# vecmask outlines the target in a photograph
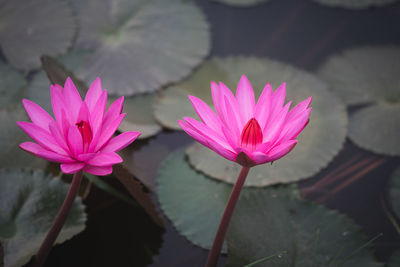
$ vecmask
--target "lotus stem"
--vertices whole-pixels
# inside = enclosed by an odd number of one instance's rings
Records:
[[[50,230],[49,231],[33,261],[33,267],[41,267],[44,263],[65,222],[69,214],[71,208],[77,195],[82,179],[82,171],[78,171],[78,172],[74,174],[73,179],[66,197],[62,205],[62,206],[57,215]]]
[[[243,166],[236,182],[234,186],[229,199],[221,220],[211,248],[210,253],[207,260],[206,267],[215,267],[217,264],[227,230],[232,216],[243,186],[249,171],[251,167],[245,167]]]

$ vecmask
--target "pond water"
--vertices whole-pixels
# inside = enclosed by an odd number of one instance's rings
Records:
[[[327,7],[309,0],[274,0],[249,7],[234,7],[207,0],[196,0],[195,2],[205,14],[211,28],[211,48],[210,57],[246,56],[267,57],[313,72],[317,71],[328,57],[339,53],[346,49],[363,46],[384,45],[400,45],[400,3],[359,10]],[[156,192],[150,192],[151,197],[155,202],[164,222],[164,228],[155,224],[142,208],[122,201],[92,185],[90,191],[83,201],[86,206],[87,220],[85,230],[71,239],[53,248],[45,265],[62,267],[73,266],[132,266],[171,267],[204,266],[209,251],[194,245],[176,231],[171,221],[162,213]],[[391,201],[388,196],[391,175],[400,163],[399,156],[387,156],[362,149],[347,137],[342,149],[327,166],[310,178],[299,182],[300,193],[304,198],[346,214],[359,225],[370,239],[382,234],[373,244],[376,258],[380,261],[387,262],[393,252],[400,248],[400,233],[396,228],[400,221],[393,211]],[[164,129],[158,134],[148,139],[138,140],[127,149],[129,156],[124,163],[127,169],[135,168],[134,164],[154,166],[141,171],[148,177],[148,187],[155,186],[158,168],[164,156],[154,157],[145,151],[155,151],[161,146],[168,152],[187,146],[194,141],[183,132]],[[113,176],[103,178],[107,183],[128,196],[130,192]],[[220,258],[219,266],[225,266],[226,256]],[[358,111],[357,107],[348,110],[350,115]]]

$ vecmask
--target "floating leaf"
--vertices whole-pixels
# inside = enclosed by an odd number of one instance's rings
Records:
[[[144,95],[140,95],[132,97],[128,97],[124,99],[124,103],[123,112],[128,113],[118,129],[122,132],[129,131],[137,131],[142,132],[138,139],[142,139],[150,137],[158,133],[161,129],[160,125],[155,121],[152,110],[152,107],[155,96],[154,94],[148,94]],[[118,98],[111,97],[108,103],[111,103]]]
[[[242,7],[246,7],[256,5],[262,3],[270,1],[268,0],[213,0],[216,2],[224,3],[224,4],[233,6]]]
[[[356,225],[344,215],[337,212],[300,199],[294,186],[280,186],[275,188],[271,187],[263,189],[245,189],[243,192],[230,224],[227,235],[228,252],[227,267],[241,267],[263,257],[282,251],[287,252],[256,266],[280,267],[295,266],[301,267],[320,266],[339,266],[346,267],[354,266],[383,267],[383,264],[376,262],[370,249],[369,243]]]
[[[349,105],[366,104],[370,105],[350,115],[349,136],[355,143],[361,147],[380,154],[391,155],[400,155],[400,141],[397,137],[399,132],[400,118],[400,91],[398,86],[400,82],[398,71],[400,67],[400,48],[391,46],[377,46],[352,49],[346,51],[341,55],[330,58],[319,71],[320,76],[330,83],[332,89]]]
[[[18,127],[16,123],[18,121],[29,121],[23,110],[19,109],[15,111],[0,110],[0,124],[2,125],[0,128],[0,168],[26,167],[33,167],[38,168],[46,166],[47,162],[26,152],[19,148],[19,144],[25,141],[29,141],[29,137],[25,134],[23,130]]]
[[[56,177],[52,178],[39,171],[31,172],[19,170],[8,170],[2,169],[0,172],[0,241],[2,244],[4,252],[4,265],[7,267],[16,266],[20,266],[28,262],[31,256],[35,254],[52,224],[63,202],[69,187]],[[82,231],[85,227],[86,216],[84,212],[84,207],[79,197],[75,202],[56,242],[61,243]]]
[[[323,82],[309,73],[279,62],[267,59],[258,59],[246,57],[234,57],[223,59],[216,58],[205,63],[188,79],[178,85],[167,89],[160,94],[154,107],[156,119],[165,126],[178,129],[177,120],[187,116],[194,116],[194,109],[187,98],[188,93],[201,98],[211,105],[210,81],[222,81],[235,91],[241,75],[245,73],[251,82],[258,97],[268,80],[275,89],[285,80],[287,84],[287,99],[294,99],[295,103],[313,95],[312,110],[309,124],[299,137],[299,143],[292,152],[272,165],[263,165],[252,168],[245,185],[262,186],[278,183],[284,183],[296,181],[300,179],[310,177],[328,164],[331,159],[335,156],[342,146],[346,135],[347,115],[344,107],[340,100],[330,93]],[[188,150],[190,162],[197,169],[212,177],[232,183],[236,181],[240,166],[226,160],[209,150],[196,145]]]
[[[392,204],[392,207],[395,213],[399,216],[400,216],[400,168],[397,168],[393,174],[391,179],[390,196]]]
[[[188,240],[197,245],[208,249],[211,247],[216,231],[227,201],[229,197],[232,187],[224,183],[217,182],[207,178],[202,174],[197,172],[191,168],[184,158],[184,153],[182,149],[174,152],[164,161],[159,173],[158,182],[158,195],[161,207],[164,212],[172,222],[179,233],[185,236]],[[226,253],[226,247],[222,250]]]
[[[400,251],[396,251],[391,257],[388,264],[388,267],[396,267],[400,266]]]
[[[42,54],[55,55],[66,51],[71,44],[75,31],[76,26],[71,8],[66,1],[56,0],[15,0],[13,1],[3,1],[0,10],[0,44],[3,52],[8,61],[14,66],[20,69],[27,70],[38,68],[40,64],[39,58]]]
[[[85,48],[94,48],[94,52],[87,60],[82,69],[82,76],[87,83],[100,75],[104,82],[104,86],[109,89],[112,93],[120,95],[128,95],[154,91],[164,84],[178,80],[187,75],[201,60],[209,51],[210,36],[207,22],[200,9],[190,1],[173,0],[169,1],[160,0],[142,1],[137,0],[131,1],[108,1],[88,0],[76,2],[81,28],[76,45]]]
[[[365,149],[381,154],[396,156],[400,155],[400,141],[399,137],[400,129],[400,105],[392,105],[384,103],[380,103],[380,104],[367,107],[351,115],[349,122],[349,137],[359,146]]]
[[[327,6],[332,7],[338,7],[352,9],[362,9],[370,7],[379,7],[396,2],[398,0],[312,0],[314,1]]]
[[[23,75],[11,67],[0,60],[0,109],[4,109],[6,107],[14,107],[20,104],[21,96],[23,93],[23,89],[26,84],[26,81]]]

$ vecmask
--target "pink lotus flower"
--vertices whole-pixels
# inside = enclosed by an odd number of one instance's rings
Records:
[[[116,100],[106,112],[107,100],[107,91],[102,89],[100,77],[96,79],[90,87],[83,102],[72,80],[68,78],[65,83],[64,88],[57,84],[50,86],[54,119],[43,109],[33,102],[26,99],[22,101],[26,111],[32,122],[16,122],[35,142],[26,142],[19,144],[22,149],[46,160],[61,163],[61,170],[65,173],[71,174],[82,170],[95,175],[109,175],[112,171],[112,165],[122,162],[122,158],[115,152],[130,144],[139,136],[140,132],[126,132],[111,139],[126,114],[121,114],[123,105],[123,97]]]
[[[284,106],[286,90],[285,82],[273,93],[271,85],[267,83],[256,104],[254,94],[251,84],[243,74],[238,85],[235,98],[230,89],[222,83],[211,82],[212,97],[216,113],[205,103],[195,96],[188,96],[202,122],[186,117],[178,122],[184,131],[205,146],[211,149],[228,160],[234,161],[244,166],[249,167],[277,160],[291,151],[298,142],[296,138],[308,123],[311,110],[310,104],[312,96],[301,102],[289,111],[292,100]]]

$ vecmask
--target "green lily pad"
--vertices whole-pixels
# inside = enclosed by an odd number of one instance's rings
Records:
[[[366,242],[365,237],[359,232],[359,228],[345,216],[317,205],[300,199],[295,185],[263,188],[244,188],[230,225],[226,239],[228,247],[228,266],[243,266],[270,255],[285,251],[283,255],[272,259],[258,266],[301,266],[308,267],[313,266],[310,262],[314,254],[316,266],[334,266]],[[159,173],[158,188],[158,194],[162,209],[178,231],[192,242],[204,248],[209,248],[212,242],[223,211],[232,189],[230,185],[213,180],[192,169],[185,160],[184,154],[182,150],[175,151],[165,160]],[[363,249],[348,260],[343,266],[383,266],[373,261],[373,257],[369,250]],[[316,250],[313,250],[316,237],[318,241]],[[326,265],[329,260],[334,265]]]
[[[20,104],[21,96],[23,93],[23,89],[26,84],[26,80],[22,74],[0,60],[0,109],[7,107],[13,108],[17,105]]]
[[[232,187],[224,183],[217,182],[204,176],[204,175],[195,171],[185,160],[184,150],[179,150],[172,153],[163,163],[159,172],[157,194],[163,211],[172,222],[177,231],[193,243],[203,248],[210,249],[220,220],[231,191]],[[222,252],[226,252],[226,247],[225,245]]]
[[[362,148],[381,154],[396,156],[400,156],[400,142],[399,138],[400,128],[400,105],[393,105],[382,103],[367,107],[351,115],[349,122],[349,136],[352,141]]]
[[[0,8],[0,45],[5,56],[10,63],[17,68],[24,70],[28,70],[35,69],[40,67],[40,56],[44,54],[51,55],[56,55],[65,52],[72,42],[76,27],[72,11],[69,5],[66,1],[56,0],[18,0],[14,1],[5,1]]]
[[[239,7],[245,7],[252,6],[263,3],[270,1],[268,0],[213,0],[216,2],[225,3],[223,4]]]
[[[289,65],[268,59],[258,59],[250,57],[232,57],[227,59],[216,58],[206,62],[188,79],[179,84],[162,91],[154,106],[155,117],[162,125],[175,129],[179,129],[176,121],[186,116],[192,116],[196,118],[194,109],[187,98],[188,93],[201,98],[211,106],[211,100],[210,81],[223,81],[230,89],[235,90],[241,75],[246,74],[253,86],[257,97],[268,81],[276,88],[285,80],[287,83],[287,99],[292,100],[296,103],[313,95],[312,110],[309,124],[299,137],[299,142],[292,152],[272,165],[263,165],[252,168],[245,185],[264,186],[277,183],[288,183],[312,176],[328,164],[341,148],[346,137],[347,117],[345,108],[341,101],[327,90],[325,83],[309,73],[295,68]],[[212,151],[196,145],[187,151],[191,164],[198,170],[214,178],[231,183],[235,182],[240,168],[238,164],[225,160]]]
[[[355,48],[346,50],[339,55],[333,56],[319,69],[318,74],[322,79],[328,82],[332,91],[342,98],[347,105],[353,105],[378,102],[400,103],[400,88],[399,90],[400,79],[398,72],[400,65],[400,48],[393,46],[376,46],[374,47],[367,47]]]
[[[256,266],[281,267],[293,266],[304,267],[317,266],[332,267],[337,266],[348,267],[352,266],[379,267],[384,265],[375,261],[369,246],[365,247],[367,240],[364,235],[360,232],[360,228],[344,215],[324,207],[299,199],[297,191],[294,186],[280,186],[275,188],[271,187],[263,189],[245,189],[237,206],[228,230],[227,237],[228,250],[227,267],[241,267],[266,256],[275,254],[280,251],[286,251],[280,257],[276,257]]]
[[[393,174],[391,180],[390,192],[390,196],[392,204],[392,207],[395,213],[399,216],[400,216],[400,168],[397,168]]]
[[[15,168],[17,167],[26,168],[30,167],[35,168],[42,168],[47,165],[47,161],[40,158],[34,156],[26,152],[19,148],[19,144],[25,141],[29,141],[29,138],[24,131],[17,126],[16,121],[28,121],[27,117],[22,109],[18,109],[13,111],[0,110],[0,123],[3,127],[0,127],[0,168]]]
[[[396,267],[400,266],[400,251],[396,251],[391,257],[388,264],[388,267]]]
[[[40,171],[33,171],[12,170],[2,169],[0,172],[0,241],[3,247],[4,253],[4,265],[8,267],[15,266],[20,266],[28,262],[31,257],[36,253],[40,245],[51,226],[63,202],[68,190],[69,186],[65,184],[58,178],[53,178]],[[68,218],[56,242],[61,243],[82,231],[85,227],[86,216],[84,212],[84,207],[81,200],[77,197]]]
[[[158,0],[145,1],[141,0],[125,1],[88,0],[76,2],[81,29],[77,41],[77,46],[85,48],[93,48],[94,52],[85,62],[80,76],[87,82],[93,80],[99,75],[103,78],[104,84],[113,94],[122,95],[130,95],[155,91],[167,83],[179,80],[184,77],[208,54],[210,45],[210,36],[208,23],[200,9],[190,1],[174,0],[170,1]]]
[[[334,92],[338,94],[349,106],[361,104],[371,104],[350,115],[349,132],[350,139],[362,148],[381,154],[396,156],[400,155],[400,141],[397,137],[400,128],[400,116],[398,115],[400,111],[400,79],[398,73],[400,66],[400,48],[392,46],[377,46],[351,49],[346,51],[341,55],[332,57],[319,71],[319,75],[329,83]]]
[[[312,0],[314,1],[327,6],[332,7],[338,7],[350,9],[362,9],[370,7],[379,7],[393,3],[397,1],[398,0]]]
[[[124,105],[123,112],[127,113],[126,117],[122,122],[118,130],[122,132],[129,131],[138,131],[142,133],[139,137],[139,139],[142,139],[150,137],[156,134],[161,131],[161,127],[154,118],[152,110],[152,106],[154,101],[155,95],[153,94],[148,94],[144,95],[140,95],[132,97],[126,97],[124,100]],[[109,103],[111,103],[117,99],[116,97],[110,97]]]

